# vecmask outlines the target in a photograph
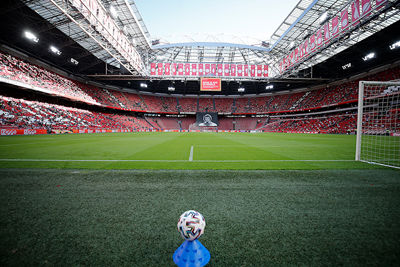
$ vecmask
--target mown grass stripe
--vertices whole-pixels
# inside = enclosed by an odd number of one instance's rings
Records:
[[[15,161],[50,162],[185,162],[188,160],[159,160],[153,159],[155,160],[137,159],[97,159],[0,159],[0,161]],[[196,162],[350,162],[355,160],[333,160],[335,159],[329,160],[330,159],[324,160],[309,159],[303,160],[285,160],[279,159],[273,160],[192,160],[193,156],[192,154],[190,158],[189,156],[189,161]]]

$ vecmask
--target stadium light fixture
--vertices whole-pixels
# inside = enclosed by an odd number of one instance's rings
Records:
[[[352,67],[352,65],[350,62],[342,66],[342,69],[345,70]]]
[[[307,39],[311,34],[312,33],[311,30],[308,30],[304,31],[304,33],[303,40]]]
[[[330,13],[328,11],[324,12],[321,16],[320,15],[319,22],[321,25],[325,23],[330,17]]]
[[[266,90],[272,90],[274,87],[275,86],[271,84],[266,86]]]
[[[25,37],[30,40],[34,42],[34,43],[38,43],[39,40],[36,35],[29,31],[25,31],[24,34]]]
[[[123,27],[123,31],[127,36],[129,32],[128,29],[127,25],[124,25]]]
[[[158,39],[154,39],[156,40],[152,40],[151,43],[153,46],[160,44],[160,40]]]
[[[238,92],[244,92],[245,90],[245,88],[244,87],[240,87],[239,89],[238,87]]]
[[[169,86],[168,89],[168,91],[175,91],[175,87],[171,86]]]
[[[142,88],[146,88],[149,86],[145,83],[140,83],[140,87]]]
[[[397,41],[395,42],[391,45],[388,47],[392,50],[396,49],[400,47],[400,41]]]
[[[367,61],[376,57],[376,54],[373,52],[372,52],[368,54],[362,58],[364,61]]]
[[[261,46],[268,48],[270,47],[270,42],[266,41],[262,41],[261,44]]]
[[[70,62],[75,65],[78,65],[79,63],[76,59],[72,58],[70,58]]]
[[[55,53],[57,55],[61,55],[61,51],[57,48],[54,46],[50,46],[50,48],[51,52]]]
[[[112,17],[117,18],[118,16],[118,15],[117,11],[113,5],[110,5],[110,6],[109,10],[112,16]]]

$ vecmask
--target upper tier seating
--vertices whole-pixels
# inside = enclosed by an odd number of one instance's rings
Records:
[[[84,102],[120,109],[151,112],[167,112],[171,113],[204,111],[224,113],[268,113],[312,109],[339,104],[350,101],[356,101],[358,92],[358,80],[349,82],[316,90],[296,93],[248,98],[244,97],[236,98],[218,98],[186,97],[156,96],[142,95],[132,92],[123,92],[115,90],[100,88],[82,83],[71,79],[20,59],[0,52],[0,77],[28,84],[45,90],[49,93]],[[400,66],[364,77],[361,80],[377,80],[384,81],[400,79]]]
[[[147,130],[150,128],[148,123],[144,120],[140,118],[126,115],[110,114],[95,112],[74,108],[67,107],[35,101],[30,101],[21,99],[17,99],[10,97],[0,96],[0,127],[5,128],[21,128],[34,129],[38,128],[55,129],[76,129],[89,128],[94,129],[98,128],[105,129],[120,129]]]

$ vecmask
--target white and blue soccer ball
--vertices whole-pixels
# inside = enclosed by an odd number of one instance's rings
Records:
[[[182,237],[187,240],[192,241],[200,237],[204,232],[204,231],[206,224],[204,217],[198,212],[193,210],[189,210],[185,212],[180,216],[177,226],[178,230]]]

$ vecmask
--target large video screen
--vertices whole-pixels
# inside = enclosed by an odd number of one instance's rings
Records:
[[[201,78],[201,82],[200,90],[203,91],[221,91],[221,79],[219,78]]]
[[[214,127],[218,126],[218,116],[216,112],[197,112],[196,117],[196,122],[197,126],[204,127]]]

